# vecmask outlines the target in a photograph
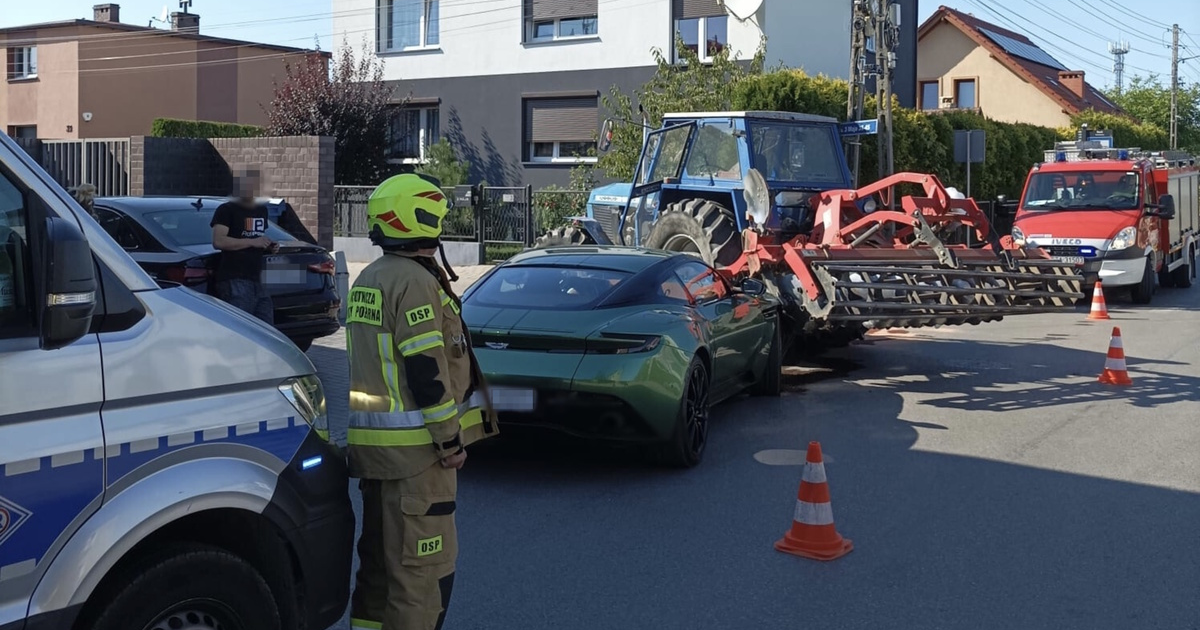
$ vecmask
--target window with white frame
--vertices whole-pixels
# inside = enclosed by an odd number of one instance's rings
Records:
[[[37,46],[19,46],[7,48],[7,79],[30,79],[37,77]]]
[[[674,41],[676,33],[683,42],[683,47],[693,52],[702,61],[709,61],[728,46],[728,15],[718,0],[672,0],[672,14],[675,33],[671,34]],[[675,61],[681,61],[682,50],[675,50]]]
[[[395,108],[390,112],[388,129],[387,158],[390,162],[411,163],[422,163],[428,160],[428,148],[439,141],[439,111],[437,107],[404,106]]]
[[[533,162],[577,164],[596,161],[595,150],[596,146],[595,135],[598,124],[597,96],[588,97],[530,98],[525,100],[524,107],[525,111],[524,132],[526,161]]]
[[[598,0],[524,0],[526,32],[525,36],[526,42],[534,43],[598,37]]]
[[[728,46],[728,17],[723,15],[698,18],[692,18],[677,20],[676,27],[685,48],[696,54],[701,61],[710,62],[717,54]],[[681,55],[677,51],[676,60],[680,59]]]
[[[439,0],[378,0],[377,39],[377,51],[382,52],[398,52],[436,48],[440,45]]]

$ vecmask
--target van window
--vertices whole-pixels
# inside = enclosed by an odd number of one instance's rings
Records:
[[[0,339],[32,336],[34,332],[31,294],[32,284],[31,267],[27,232],[28,220],[27,205],[23,194],[6,174],[0,171]]]

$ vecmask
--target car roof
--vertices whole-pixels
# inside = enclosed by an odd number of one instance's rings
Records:
[[[224,203],[232,200],[228,197],[206,196],[151,196],[147,197],[120,196],[116,197],[99,197],[94,200],[95,205],[116,208],[128,214],[142,214],[148,212],[170,210],[212,210]],[[194,205],[198,201],[202,204],[199,209]]]
[[[682,253],[612,245],[567,245],[559,247],[552,247],[526,250],[508,259],[502,266],[596,267],[632,273],[638,273],[668,259],[686,257],[690,259],[700,260]]]

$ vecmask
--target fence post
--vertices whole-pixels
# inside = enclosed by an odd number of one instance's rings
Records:
[[[525,236],[524,234],[525,247],[532,247],[534,243],[533,230],[534,232],[534,217],[532,193],[532,185],[527,185],[525,188]]]
[[[484,195],[485,189],[482,183],[472,186],[471,198],[475,221],[475,230],[478,243],[479,252],[478,256],[480,264],[487,264],[485,237],[484,202]]]

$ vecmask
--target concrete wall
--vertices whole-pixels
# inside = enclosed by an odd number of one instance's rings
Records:
[[[369,263],[382,256],[382,249],[372,244],[368,238],[354,237],[334,237],[333,242],[333,250],[344,252],[347,262],[354,263]],[[478,265],[482,262],[479,242],[464,242],[444,241],[443,244],[447,259],[452,266]]]
[[[272,187],[260,194],[286,198],[322,247],[333,249],[334,155],[333,137],[272,137],[268,138],[198,139],[160,138],[137,136],[130,139],[130,194],[136,196],[167,195],[228,195],[232,188],[232,174],[241,168],[251,166],[260,168],[266,181],[272,182]]]
[[[953,25],[942,23],[930,30],[919,42],[918,68],[918,81],[939,81],[940,96],[953,96],[955,79],[975,79],[977,104],[985,116],[1003,122],[1019,122],[1054,128],[1070,125],[1070,118],[1060,105],[1035,86],[1007,68]]]

